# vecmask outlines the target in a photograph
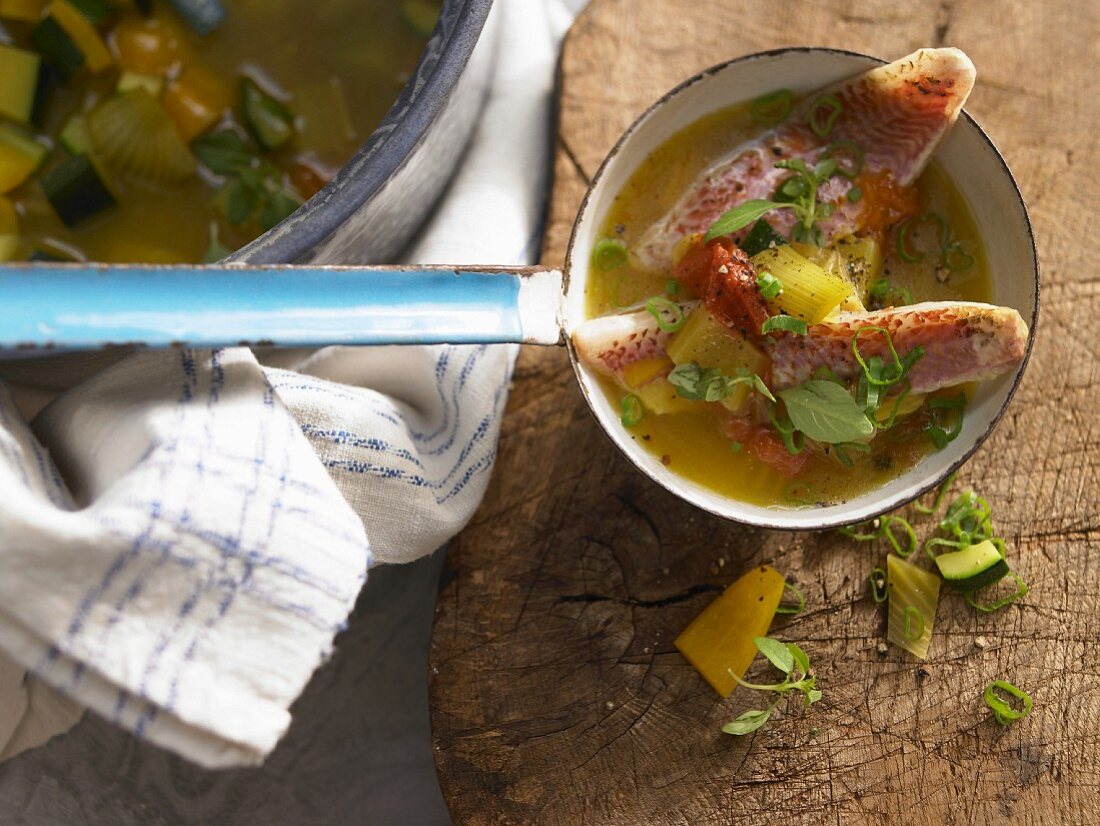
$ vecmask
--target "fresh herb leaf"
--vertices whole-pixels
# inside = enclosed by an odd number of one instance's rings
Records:
[[[225,193],[226,217],[231,224],[238,225],[242,224],[250,218],[255,211],[259,201],[259,197],[255,189],[248,186],[240,179],[231,181],[226,187]]]
[[[803,674],[808,674],[810,665],[808,656],[801,647],[794,643],[788,643],[787,648],[791,655],[794,662],[799,668]]]
[[[760,377],[742,368],[736,376],[724,376],[719,368],[701,368],[695,361],[679,365],[670,372],[667,379],[677,389],[677,393],[681,398],[711,402],[721,401],[729,396],[735,387],[741,384],[750,384],[759,393],[774,402],[774,396]]]
[[[850,394],[841,386],[830,381],[810,380],[801,385],[779,392],[794,426],[809,438],[820,442],[832,444],[859,441],[871,436],[875,427]]]
[[[236,132],[229,130],[221,130],[201,136],[191,143],[191,150],[200,162],[215,174],[226,176],[239,174],[242,169],[250,168],[254,157],[247,148],[244,141]]]
[[[711,226],[706,235],[704,240],[709,241],[717,237],[735,232],[754,222],[773,209],[793,208],[794,204],[758,199],[753,199],[743,203],[721,215]]]
[[[793,668],[795,663],[792,653],[785,644],[772,638],[759,636],[754,638],[754,643],[757,648],[774,666],[785,674],[789,674]]]
[[[722,726],[721,731],[728,734],[741,736],[756,731],[768,720],[774,708],[774,705],[764,710],[751,710],[745,712],[732,721]]]

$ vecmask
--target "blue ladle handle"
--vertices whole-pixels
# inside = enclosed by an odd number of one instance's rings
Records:
[[[559,271],[532,268],[452,267],[255,266],[229,265],[185,266],[33,263],[0,265],[0,351],[84,350],[116,345],[217,347],[241,344],[285,346],[518,342],[559,344],[562,279]]]

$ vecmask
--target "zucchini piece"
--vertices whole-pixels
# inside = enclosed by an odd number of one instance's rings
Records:
[[[114,59],[106,44],[92,23],[68,0],[53,0],[48,9],[48,19],[54,19],[60,28],[64,30],[83,55],[85,63],[91,72],[96,73],[104,71],[114,65]]]
[[[137,88],[145,89],[153,98],[159,97],[164,86],[164,78],[157,76],[124,69],[116,86],[116,92],[123,94]]]
[[[41,185],[49,202],[63,222],[70,227],[114,205],[115,200],[88,155],[80,155],[71,158],[42,176]]]
[[[737,684],[730,672],[742,679],[758,652],[753,638],[766,635],[779,605],[784,589],[784,577],[770,566],[760,566],[749,571],[734,582],[716,599],[707,606],[675,640],[675,646],[721,697],[728,697]]]
[[[223,23],[227,15],[226,9],[220,0],[170,0],[171,4],[184,19],[199,35],[204,36],[208,34]]]
[[[0,194],[10,192],[24,182],[42,165],[48,153],[47,148],[35,140],[33,135],[10,124],[0,124]]]
[[[47,63],[55,69],[62,82],[67,84],[85,64],[85,56],[70,36],[52,16],[47,16],[30,32],[29,39],[31,44]]]
[[[37,22],[41,17],[48,0],[0,0],[0,19],[17,20],[27,22]]]
[[[88,21],[94,25],[97,25],[105,21],[114,12],[114,6],[107,0],[68,0],[77,10],[81,12]]]
[[[740,246],[743,251],[751,257],[773,246],[777,247],[787,244],[787,240],[781,235],[764,219],[759,219]]]
[[[116,172],[131,174],[147,182],[164,185],[175,183],[195,173],[197,166],[194,158],[180,137],[164,108],[143,88],[137,88],[120,95],[116,95],[103,100],[87,116],[89,130],[96,157]]]
[[[11,260],[15,255],[20,244],[19,227],[19,220],[14,205],[10,199],[0,196],[0,262]]]
[[[65,150],[73,155],[88,154],[92,148],[91,136],[88,129],[86,116],[79,113],[69,118],[58,135],[58,140]]]
[[[769,272],[782,282],[783,290],[778,296],[767,303],[773,314],[781,312],[815,325],[825,318],[853,293],[853,286],[845,279],[828,272],[796,251],[789,245],[766,249],[751,258],[757,273]]]
[[[1003,549],[990,540],[985,540],[958,551],[939,554],[935,557],[935,561],[947,585],[957,591],[969,592],[997,582],[1009,573],[1009,568],[1004,558]]]
[[[29,123],[34,107],[41,69],[41,57],[33,52],[11,46],[0,44],[0,77],[3,81],[0,85],[0,114],[16,121],[24,123]]]
[[[255,81],[246,76],[242,78],[241,86],[245,124],[262,147],[267,150],[275,149],[288,141],[293,135],[293,116],[289,109],[276,98],[262,89]]]
[[[938,601],[941,579],[936,575],[902,559],[894,554],[887,556],[887,585],[889,609],[888,628],[888,641],[923,659],[927,658]]]

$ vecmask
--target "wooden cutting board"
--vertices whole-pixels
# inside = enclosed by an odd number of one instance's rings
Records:
[[[977,614],[956,597],[941,602],[929,661],[875,648],[886,633],[883,612],[865,597],[865,576],[885,550],[856,547],[834,534],[781,534],[726,523],[682,504],[634,470],[603,435],[580,398],[564,351],[525,349],[519,361],[490,492],[470,525],[451,545],[431,651],[432,721],[441,786],[457,823],[812,823],[1100,823],[1099,677],[1100,423],[1099,227],[1100,117],[1092,77],[1100,60],[1100,3],[1065,0],[948,0],[902,4],[873,0],[750,3],[743,0],[595,0],[576,22],[564,46],[554,188],[544,261],[560,266],[569,230],[587,182],[617,137],[654,98],[704,67],[745,53],[786,45],[823,44],[895,58],[921,46],[948,44],[966,49],[980,70],[969,108],[1008,158],[1031,209],[1045,278],[1040,335],[1026,378],[1003,423],[959,477],[988,497],[1017,569],[1032,586],[1026,599],[994,615]],[[812,659],[825,698],[806,713],[793,704],[751,737],[720,734],[719,726],[754,704],[745,691],[722,702],[671,645],[678,632],[738,573],[766,561],[790,576],[808,596],[806,613],[772,628],[776,636],[801,643]],[[1001,677],[1029,690],[1036,704],[1031,717],[1003,730],[980,699],[986,684]]]

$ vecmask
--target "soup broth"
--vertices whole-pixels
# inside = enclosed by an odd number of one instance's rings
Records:
[[[378,125],[417,63],[440,6],[433,0],[320,0],[225,0],[226,18],[211,32],[199,35],[167,0],[153,0],[146,15],[126,0],[84,0],[67,6],[79,10],[102,8],[103,19],[90,25],[108,51],[109,65],[94,72],[88,59],[69,81],[62,83],[37,30],[56,13],[57,2],[16,0],[15,5],[41,11],[6,18],[0,5],[0,47],[41,58],[34,110],[28,119],[0,111],[0,126],[43,147],[47,153],[32,175],[0,196],[14,208],[14,233],[0,210],[1,260],[39,258],[161,263],[211,261],[252,240],[321,188]],[[107,126],[73,143],[66,131],[73,122],[86,125],[114,97],[148,93],[157,106],[141,110],[156,127],[165,116],[192,155],[193,174],[149,175],[125,158],[132,148],[103,147]],[[67,221],[50,198],[51,175],[85,152],[115,204]],[[260,182],[224,168],[212,169],[198,146],[227,131],[239,139],[243,156],[260,175]],[[254,128],[246,95],[255,94],[255,115],[269,131],[266,137]],[[135,94],[133,85],[147,85]]]
[[[910,467],[934,446],[922,431],[928,419],[918,410],[893,429],[871,440],[869,453],[851,452],[851,467],[845,467],[829,456],[813,454],[797,473],[785,472],[783,444],[775,438],[768,463],[745,447],[727,415],[714,404],[673,399],[671,412],[646,411],[640,422],[629,427],[630,436],[677,473],[731,498],[756,504],[793,507],[841,501],[880,485]],[[602,225],[601,236],[622,242],[628,252],[634,250],[647,230],[672,208],[698,175],[730,151],[761,132],[746,103],[718,111],[687,127],[651,154],[618,194]],[[905,261],[896,247],[896,228],[883,238],[883,274],[897,296],[904,293],[904,304],[925,301],[989,301],[991,288],[985,253],[968,206],[942,170],[933,162],[916,182],[922,212],[942,215],[970,264],[944,273],[929,254],[919,261]],[[631,252],[620,267],[591,267],[586,296],[588,316],[594,318],[634,308],[654,295],[682,299],[683,291],[670,281],[671,272],[644,267]],[[911,229],[904,241],[914,249],[932,244],[936,227],[927,222]],[[624,396],[624,388],[610,379],[601,379],[603,390],[617,407]],[[948,395],[959,395],[957,386]]]

